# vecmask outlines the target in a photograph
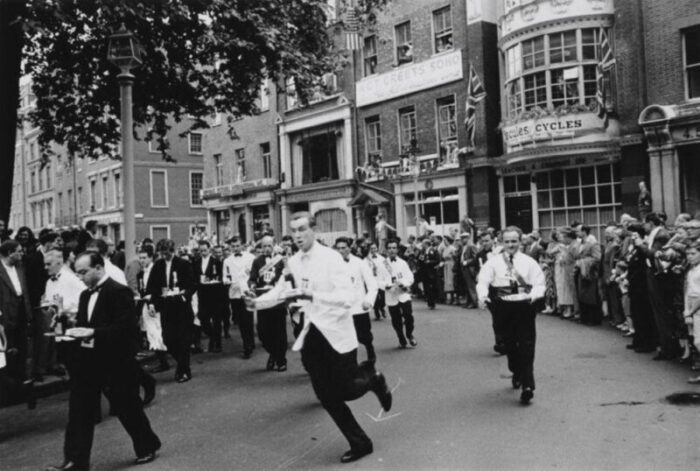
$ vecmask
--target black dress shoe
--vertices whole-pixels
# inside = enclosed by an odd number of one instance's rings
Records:
[[[279,372],[283,372],[287,371],[287,363],[285,360],[283,363],[279,363],[277,366],[277,371]]]
[[[155,460],[157,456],[155,451],[141,457],[137,457],[134,462],[135,465],[140,465],[149,463]]]
[[[354,450],[352,449],[343,454],[341,458],[341,463],[348,463],[359,460],[361,458],[372,453],[374,448],[370,445],[371,446]]]
[[[242,358],[245,359],[250,359],[252,354],[252,351],[249,350],[245,350],[243,353]]]
[[[515,389],[516,390],[521,388],[522,384],[519,379],[518,379],[515,377],[513,377],[511,381],[513,389]]]
[[[191,347],[191,353],[194,354],[199,354],[203,353],[203,349],[199,346],[195,346]]]
[[[636,345],[634,344],[630,344],[626,345],[626,348],[630,350],[634,350],[637,349]]]
[[[269,356],[267,361],[266,368],[267,371],[273,371],[275,368],[275,361],[272,356]]]
[[[653,347],[639,347],[634,349],[634,351],[637,353],[650,353],[655,351],[657,350]]]
[[[385,377],[382,373],[378,372],[370,378],[370,388],[377,396],[381,405],[385,412],[389,412],[391,408],[392,404],[392,394],[387,385]]]
[[[410,345],[413,347],[416,347],[418,344],[414,337],[410,337],[408,340]]]
[[[143,404],[144,406],[149,404],[155,399],[156,391],[156,380],[151,376],[149,375],[144,377],[144,381],[142,385],[144,391]]]
[[[37,405],[36,390],[34,386],[34,381],[28,381],[23,383],[22,388],[23,392],[23,396],[27,405],[27,410],[34,410]]]
[[[192,377],[190,373],[183,373],[176,378],[176,381],[179,383],[184,383],[190,381]]]
[[[666,361],[673,360],[673,357],[669,355],[661,353],[658,354],[652,358],[652,360],[657,361]]]
[[[533,397],[534,397],[534,393],[532,389],[530,388],[524,388],[521,394],[520,401],[523,404],[529,404]]]
[[[49,466],[45,471],[89,471],[90,467],[88,464],[81,465],[72,461],[66,461],[61,465]]]

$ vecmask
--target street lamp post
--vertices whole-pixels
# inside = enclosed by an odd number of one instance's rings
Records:
[[[108,60],[120,68],[120,73],[117,77],[120,87],[121,107],[120,111],[121,127],[121,150],[123,173],[122,183],[123,187],[123,202],[124,208],[123,212],[125,251],[125,259],[129,261],[135,259],[135,241],[136,237],[135,224],[134,164],[133,145],[133,127],[132,88],[134,77],[130,72],[133,68],[137,67],[142,63],[140,46],[134,35],[122,24],[119,30],[110,36],[108,48]]]

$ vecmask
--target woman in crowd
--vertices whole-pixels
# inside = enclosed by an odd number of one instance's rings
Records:
[[[694,345],[696,349],[700,351],[700,240],[695,240],[688,248],[686,254],[689,269],[686,276],[684,306],[683,316],[694,339]],[[689,383],[700,384],[700,375],[689,379]],[[697,363],[693,366],[693,370],[700,370]]]
[[[634,334],[632,343],[626,347],[638,353],[647,353],[655,351],[658,340],[658,336],[650,305],[648,301],[648,295],[646,279],[646,257],[644,253],[635,247],[634,243],[627,243],[627,252],[622,254],[628,266],[627,279],[629,283],[630,310],[634,326]],[[643,224],[634,221],[628,228],[630,241],[640,238],[644,238],[645,232]]]
[[[443,272],[443,276],[444,280],[443,283],[445,298],[445,302],[448,304],[456,304],[458,300],[455,295],[454,270],[454,261],[457,248],[454,241],[449,237],[445,235],[445,247],[442,252]]]
[[[555,276],[555,266],[556,260],[563,246],[560,241],[560,237],[557,230],[553,230],[551,234],[551,240],[540,259],[540,265],[545,276],[546,284],[545,300],[546,308],[542,313],[549,314],[558,314],[557,296],[557,292]]]
[[[560,246],[555,255],[554,272],[554,277],[557,296],[558,309],[564,319],[569,319],[573,317],[573,313],[575,301],[576,291],[574,274],[575,258],[571,245],[576,239],[576,233],[572,228],[566,227],[559,230]]]

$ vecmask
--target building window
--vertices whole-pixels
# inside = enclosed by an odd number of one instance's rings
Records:
[[[539,37],[522,42],[522,48],[523,70],[528,70],[539,67],[544,66],[545,64],[544,36]]]
[[[83,213],[83,208],[82,191],[82,187],[78,187],[77,190],[77,210],[79,215]]]
[[[396,51],[395,49],[397,64],[399,65],[412,62],[413,60],[413,48],[412,44],[410,22],[405,22],[395,27],[395,37]]]
[[[318,211],[314,214],[316,223],[316,231],[322,233],[344,232],[348,229],[346,212],[339,208],[333,208],[331,209],[323,209]]]
[[[591,227],[592,233],[600,239],[607,221],[618,220],[622,213],[621,180],[618,164],[603,164],[603,165],[558,169],[536,173],[534,178],[537,192],[537,201],[539,228],[545,238],[557,227],[569,226],[576,222],[583,223]]]
[[[47,215],[46,224],[50,224],[54,223],[53,216],[53,199],[49,199],[45,201],[46,207]]]
[[[270,82],[268,78],[265,78],[260,88],[260,111],[265,111],[269,110],[270,104],[270,92],[269,85],[270,87]]]
[[[399,110],[399,129],[400,149],[410,145],[416,138],[416,115],[415,108],[412,106],[410,107]]]
[[[97,197],[96,189],[97,185],[96,179],[92,179],[90,182],[90,212],[95,211],[96,207]]]
[[[203,148],[202,143],[203,137],[202,133],[197,133],[193,132],[188,134],[189,140],[188,138],[189,150],[189,154],[201,155],[203,152]]]
[[[190,172],[190,206],[197,207],[202,206],[201,191],[203,187],[203,172]]]
[[[452,96],[438,100],[437,104],[438,122],[438,127],[439,139],[441,143],[444,141],[453,141],[457,139],[457,124],[455,98]]]
[[[213,156],[215,171],[215,186],[222,186],[224,181],[224,171],[222,158],[222,154],[216,154]]]
[[[685,67],[687,99],[696,99],[700,97],[700,26],[698,26],[683,32],[684,46],[684,67]]]
[[[170,239],[170,225],[150,225],[150,238],[156,242],[162,239]]]
[[[245,153],[245,149],[235,149],[236,164],[236,168],[237,168],[236,172],[237,178],[236,176],[238,182],[242,182],[246,180],[246,170]]]
[[[122,191],[120,174],[115,172],[114,177],[114,189],[115,201],[115,205],[117,208],[121,207],[122,203]]]
[[[438,53],[453,49],[453,35],[451,13],[451,8],[448,6],[434,12],[433,15],[434,41],[434,52]]]
[[[576,30],[568,31],[549,35],[549,56],[550,64],[569,62],[577,60],[577,51]]]
[[[108,178],[106,175],[102,177],[102,208],[106,208],[109,207],[109,199],[108,182]]]
[[[508,116],[515,119],[520,113],[538,107],[544,109],[577,106],[584,106],[594,109],[597,89],[596,68],[599,54],[600,30],[588,28],[554,33],[537,37],[515,45],[505,51],[505,68],[506,78],[505,91]],[[613,94],[609,74],[603,77],[604,95],[608,109],[614,108],[612,101]],[[549,66],[544,70],[523,75],[523,71],[544,67]],[[547,52],[545,56],[545,45]]]
[[[537,107],[547,108],[547,97],[546,76],[544,71],[539,73],[531,74],[524,77],[524,92],[525,100],[524,100],[526,109]]]
[[[31,191],[32,193],[36,193],[37,189],[36,176],[36,171],[34,170],[32,170],[30,176],[30,181]]]
[[[367,158],[369,162],[374,158],[381,156],[382,143],[381,142],[381,126],[379,116],[376,116],[365,119],[365,134]]]
[[[57,196],[58,214],[59,224],[63,224],[63,193],[58,191]]]
[[[335,129],[330,129],[308,136],[303,136],[299,141],[302,151],[302,184],[314,183],[339,179],[338,154],[337,150],[338,144],[338,140],[335,134]]]
[[[163,170],[156,170],[150,169],[150,189],[151,207],[156,208],[167,208],[169,204],[168,203],[167,171]]]
[[[424,215],[426,219],[437,233],[448,233],[448,230],[458,226],[460,217],[459,210],[459,198],[458,189],[448,189],[418,192],[418,215]],[[405,213],[407,228],[414,228],[416,219],[416,204],[413,193],[404,194],[405,209]],[[408,229],[410,234],[411,229]]]
[[[272,178],[272,171],[271,152],[269,143],[262,143],[260,146],[263,168],[263,178]]]
[[[364,67],[364,76],[374,75],[377,71],[377,53],[376,36],[372,35],[365,38],[364,39],[363,55]]]
[[[51,189],[53,185],[53,182],[52,167],[50,163],[46,165],[45,169],[46,175],[46,189]]]

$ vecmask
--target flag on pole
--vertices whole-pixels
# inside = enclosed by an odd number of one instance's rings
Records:
[[[604,79],[605,73],[611,69],[615,63],[615,60],[609,40],[604,30],[600,28],[600,39],[599,54],[600,60],[596,67],[596,84],[597,88],[596,95],[597,109],[598,107],[597,115],[603,122],[603,127],[607,128],[609,124],[607,110],[605,106],[604,91]]]
[[[351,50],[360,50],[359,22],[357,12],[354,4],[350,4],[346,10],[345,29],[346,49]]]
[[[468,138],[467,151],[473,151],[474,148],[476,113],[476,104],[484,99],[486,95],[483,85],[472,64],[470,64],[466,104],[466,113],[465,124]]]

